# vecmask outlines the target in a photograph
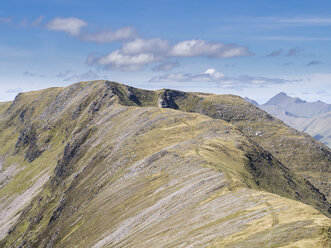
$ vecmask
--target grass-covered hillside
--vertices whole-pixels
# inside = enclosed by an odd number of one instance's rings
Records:
[[[238,97],[226,95],[222,96],[174,91],[170,90],[146,91],[107,81],[80,82],[65,88],[52,88],[41,91],[18,94],[14,102],[0,103],[0,247],[200,247],[328,247],[331,227],[330,216],[330,205],[325,196],[329,194],[324,185],[330,175],[330,150],[308,136],[292,129]]]

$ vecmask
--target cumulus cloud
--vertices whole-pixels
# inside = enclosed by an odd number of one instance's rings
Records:
[[[265,87],[269,85],[291,83],[301,81],[299,80],[290,80],[278,78],[271,78],[259,76],[239,75],[241,76],[235,77],[227,76],[222,73],[215,70],[215,69],[211,68],[206,70],[205,72],[196,74],[192,73],[170,73],[150,79],[149,82],[185,82],[189,83],[198,82],[204,83],[203,82],[209,83],[207,82],[212,82],[216,83],[219,87],[224,88],[232,88],[238,90],[246,88],[256,88]]]
[[[151,70],[156,71],[169,71],[173,69],[174,68],[179,66],[179,63],[177,62],[165,62],[163,63],[162,63],[156,66]]]
[[[81,35],[80,39],[86,41],[100,43],[109,43],[118,41],[127,40],[137,37],[137,33],[135,29],[131,27],[123,27],[119,29],[114,31],[110,30],[103,30],[99,32],[93,33],[88,33]]]
[[[168,42],[161,39],[134,39],[136,40],[125,42],[121,48],[113,51],[105,56],[97,57],[94,55],[90,55],[87,60],[87,63],[91,65],[96,64],[103,65],[106,69],[115,70],[122,70],[131,71],[138,70],[150,64],[156,62],[164,61],[170,48],[169,47]]]
[[[123,53],[128,54],[135,54],[150,53],[156,55],[162,55],[162,56],[166,54],[170,48],[168,42],[164,40],[157,38],[153,39],[136,39],[132,41],[126,42],[123,45],[122,49]]]
[[[216,43],[199,40],[193,40],[180,42],[171,46],[168,41],[160,39],[138,39],[140,38],[130,41],[124,42],[121,48],[111,52],[107,55],[97,58],[93,56],[89,56],[87,60],[88,65],[99,64],[108,69],[131,70],[137,70],[149,64],[162,61],[166,61],[170,58],[190,57],[202,56],[214,58],[225,58],[241,56],[248,56],[252,55],[245,47],[234,45],[228,45],[221,43]],[[170,64],[165,62],[162,66],[154,67],[154,70],[161,70],[165,71],[173,68],[175,64]]]
[[[47,24],[46,26],[49,30],[62,31],[70,34],[71,35],[76,36],[80,34],[82,28],[88,25],[87,24],[87,23],[81,19],[75,17],[61,18],[57,17]]]
[[[249,49],[242,46],[235,45],[231,44],[226,44],[213,42],[209,42],[204,40],[189,40],[183,41],[178,43],[173,46],[170,52],[170,55],[180,57],[190,57],[201,56],[219,58],[225,58],[243,56],[249,56],[253,54],[247,50]]]
[[[98,64],[102,65],[107,69],[117,69],[131,71],[137,70],[145,66],[154,62],[160,61],[163,58],[159,57],[158,57],[151,53],[130,54],[126,54],[121,50],[115,50],[107,55],[99,58],[96,58],[92,56],[89,57],[87,61],[90,64]]]
[[[48,23],[46,26],[47,29],[52,30],[65,32],[77,38],[82,41],[101,43],[100,44],[134,39],[137,35],[137,31],[132,27],[123,27],[116,30],[105,29],[98,32],[82,32],[82,29],[88,25],[88,23],[81,19],[74,17],[63,18],[57,17]],[[41,15],[40,17],[33,22],[32,25],[33,26],[39,25],[43,18]]]

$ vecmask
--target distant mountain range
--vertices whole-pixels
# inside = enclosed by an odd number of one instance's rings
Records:
[[[264,104],[260,105],[255,101],[249,98],[245,98],[246,100],[262,109],[272,115],[283,121],[290,126],[307,133],[314,137],[316,139],[330,147],[331,147],[331,104],[328,104],[321,101],[312,102],[308,102],[296,97],[289,97],[286,93],[282,92],[273,97],[268,101]]]

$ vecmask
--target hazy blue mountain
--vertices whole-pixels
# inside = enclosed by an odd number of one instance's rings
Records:
[[[331,147],[331,112],[327,112],[327,113],[322,114],[312,118],[306,120],[302,127],[302,131],[309,133],[312,136],[316,139],[320,141],[330,147]]]
[[[280,93],[271,98],[271,99],[264,104],[265,105],[275,105],[285,107],[290,104],[296,103],[298,104],[303,103],[307,103],[299,98],[294,98],[290,97],[285,93],[284,92],[280,92]]]
[[[296,97],[296,98],[291,97],[286,94],[287,93],[281,92],[272,98],[264,104],[261,106],[278,106],[283,107],[285,112],[289,115],[293,115],[296,117],[305,117],[309,118],[312,117],[331,111],[331,104],[328,104],[321,101],[312,102],[308,102]]]
[[[328,104],[321,101],[308,102],[296,97],[289,97],[286,93],[282,92],[273,97],[264,104],[259,105],[253,100],[248,98],[244,98],[248,101],[281,120],[290,126],[299,130],[307,133],[314,137],[314,138],[331,147],[331,104]]]

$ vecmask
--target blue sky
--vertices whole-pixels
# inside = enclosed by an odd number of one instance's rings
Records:
[[[69,0],[1,0],[0,19],[0,101],[12,100],[18,92],[34,90],[56,86],[66,86],[75,82],[96,79],[107,79],[134,86],[148,89],[171,88],[189,91],[210,92],[220,94],[229,93],[252,98],[261,103],[281,91],[310,101],[319,100],[331,103],[331,2],[322,0],[318,1],[298,0],[275,0],[200,1],[146,0],[134,1],[120,0],[116,1],[104,0],[87,1]]]

